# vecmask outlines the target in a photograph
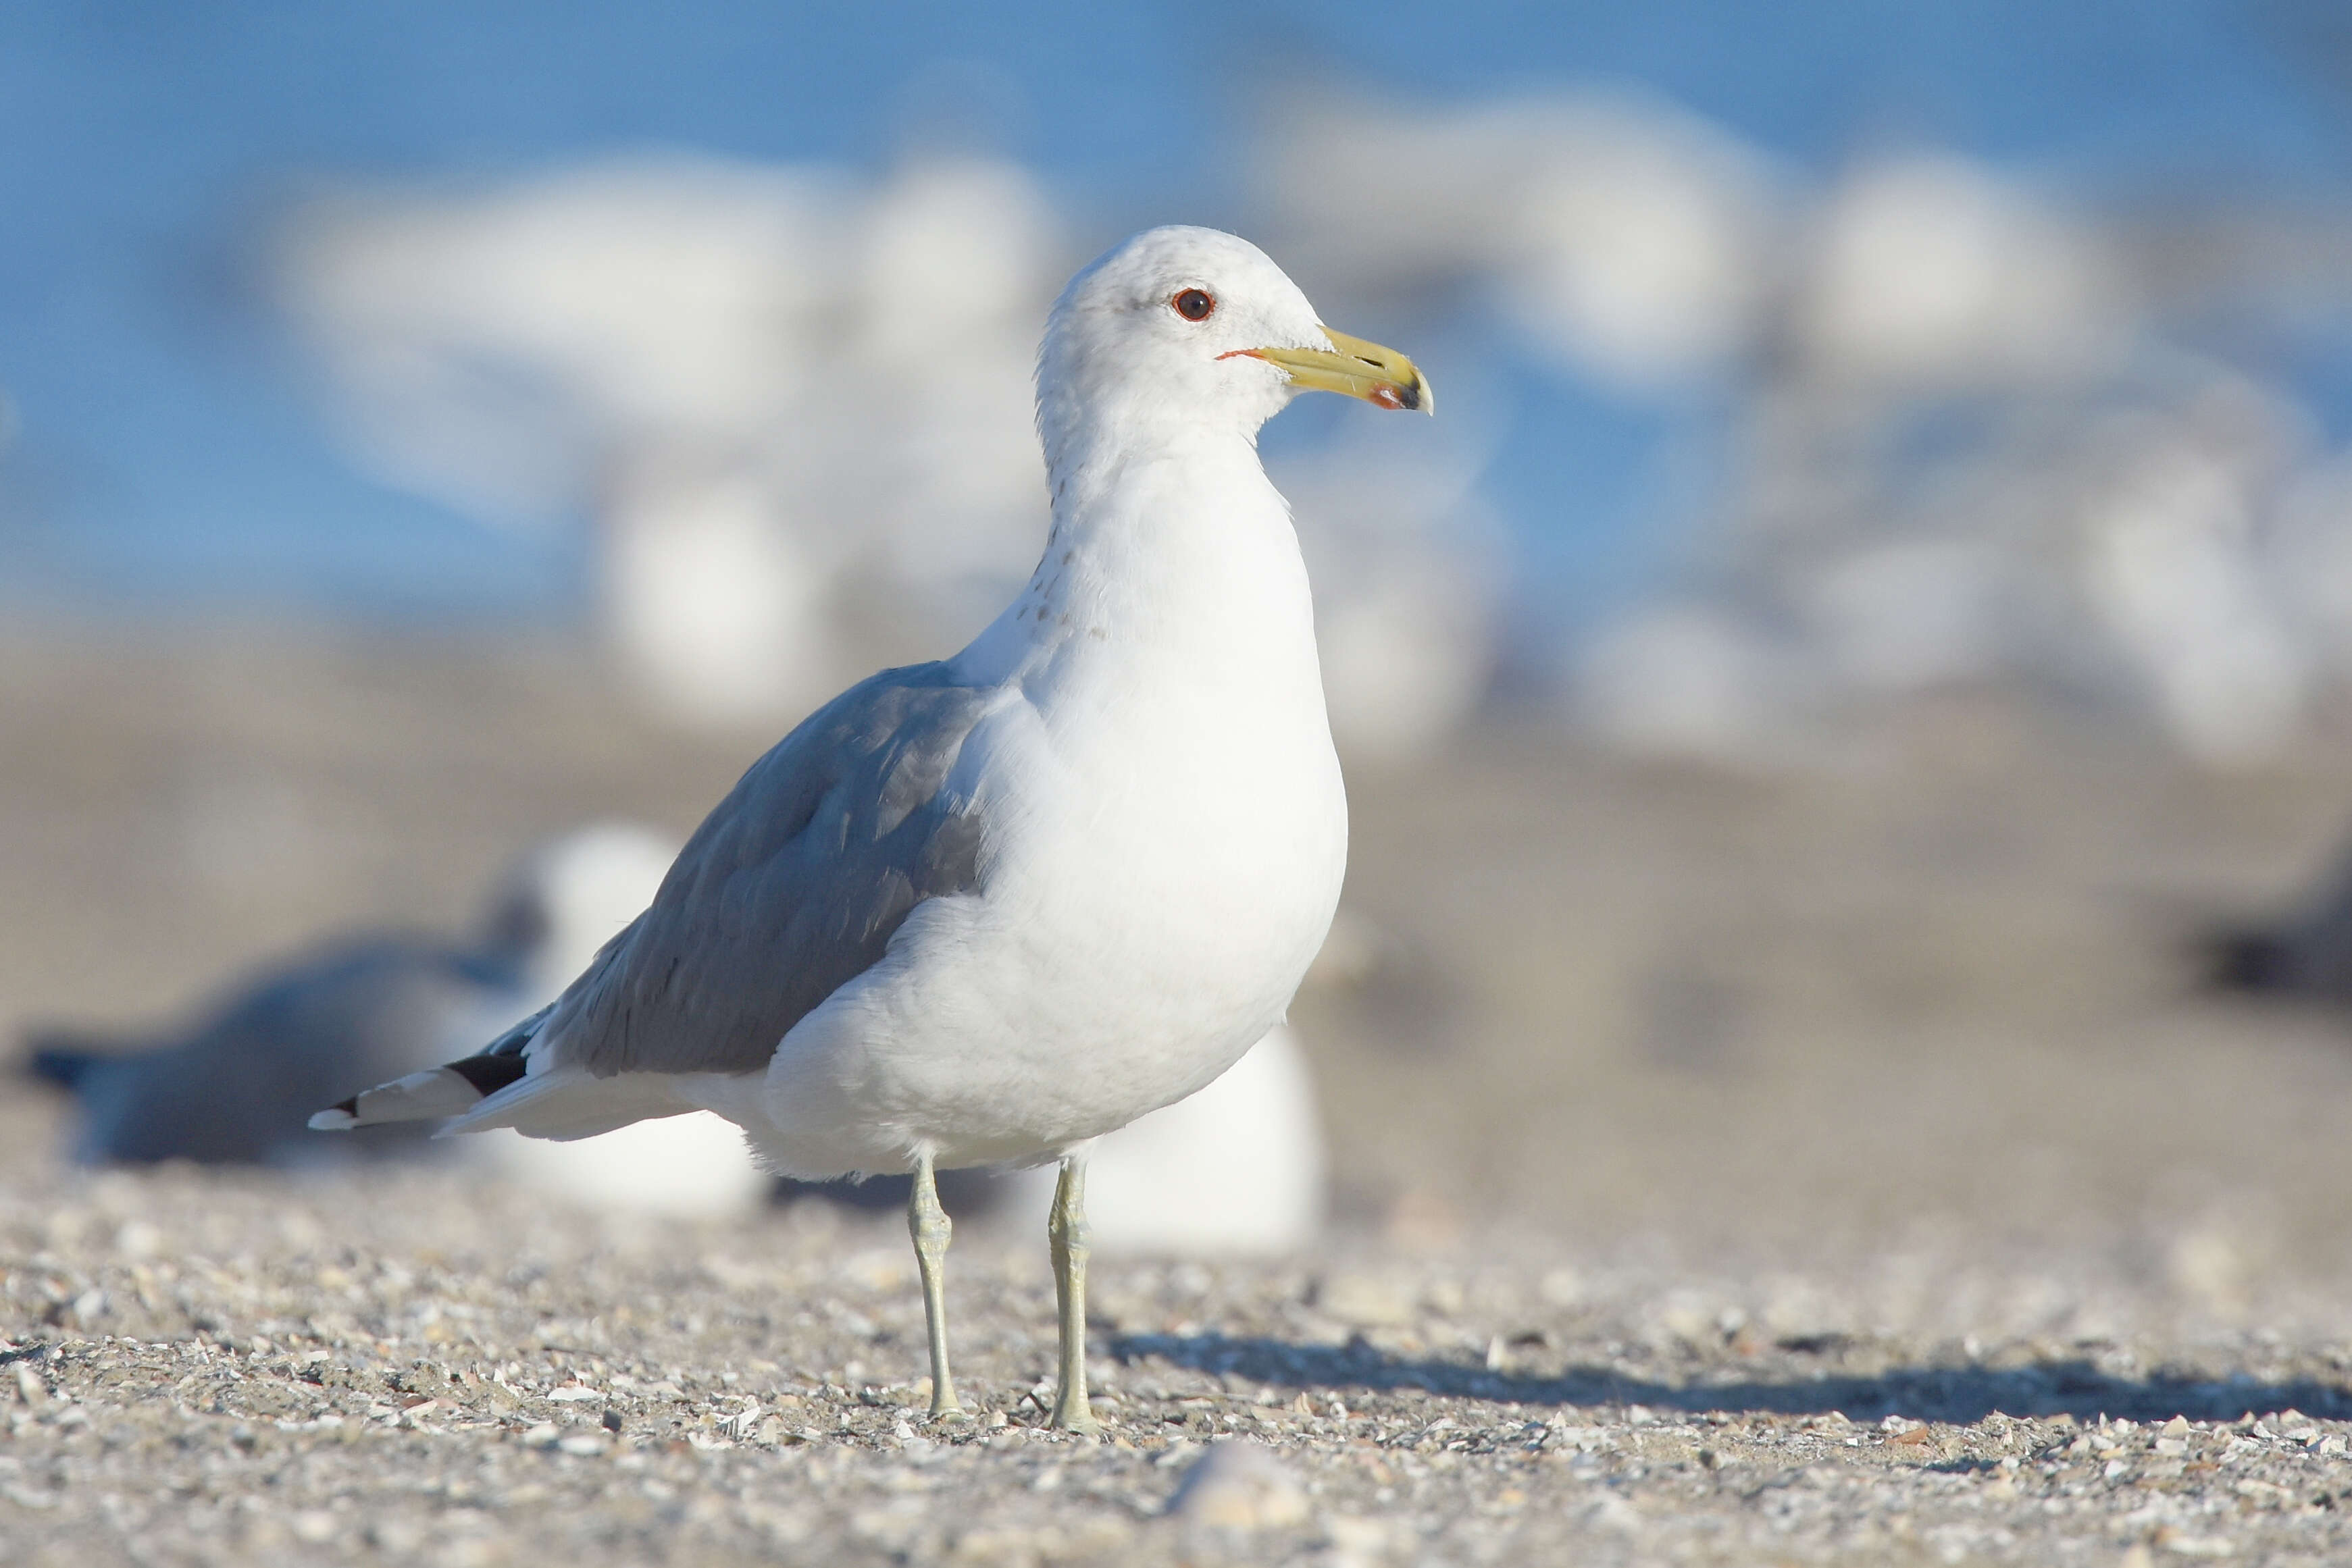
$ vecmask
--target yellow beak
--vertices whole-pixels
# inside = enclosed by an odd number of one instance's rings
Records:
[[[1391,349],[1326,328],[1335,350],[1284,348],[1267,348],[1235,351],[1274,364],[1287,372],[1294,383],[1305,389],[1333,392],[1361,399],[1389,410],[1418,410],[1433,414],[1433,392],[1425,378],[1408,357]]]

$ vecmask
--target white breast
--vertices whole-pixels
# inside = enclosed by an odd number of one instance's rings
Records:
[[[943,1164],[1042,1158],[1177,1100],[1214,1078],[1279,1019],[1328,926],[1344,870],[1347,808],[1323,707],[1306,576],[1282,504],[1248,453],[1245,471],[1203,487],[1198,462],[1171,466],[1166,484],[1128,474],[1119,511],[1095,517],[1082,538],[1057,536],[1027,594],[961,657],[972,673],[1004,681],[1008,702],[969,742],[981,789],[1020,805],[999,817],[983,894],[927,903],[908,919],[885,962],[842,990],[788,1035],[760,1098],[777,1136],[760,1138],[779,1163],[798,1172],[897,1168],[914,1146],[932,1145]]]

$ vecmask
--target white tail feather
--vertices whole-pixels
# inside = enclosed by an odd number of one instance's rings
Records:
[[[445,1067],[423,1071],[362,1092],[340,1105],[313,1114],[307,1124],[316,1131],[341,1131],[386,1123],[435,1119],[465,1111],[481,1100],[479,1091],[462,1075]]]

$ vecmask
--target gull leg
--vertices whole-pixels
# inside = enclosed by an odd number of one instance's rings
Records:
[[[936,1193],[932,1155],[926,1154],[918,1156],[908,1206],[908,1224],[918,1258],[926,1313],[932,1385],[930,1414],[933,1418],[961,1416],[963,1413],[955,1395],[949,1364],[943,1288],[943,1262],[953,1227]]]
[[[1085,1155],[1081,1152],[1063,1158],[1047,1229],[1059,1306],[1060,1382],[1051,1424],[1057,1428],[1090,1433],[1100,1429],[1088,1403],[1086,1359],[1086,1273],[1090,1239],[1084,1211]]]

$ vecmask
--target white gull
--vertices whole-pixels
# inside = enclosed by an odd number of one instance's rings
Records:
[[[1091,1430],[1084,1354],[1084,1167],[1089,1141],[1202,1089],[1277,1023],[1328,929],[1346,864],[1347,804],[1325,715],[1308,583],[1286,505],[1259,464],[1256,432],[1302,388],[1338,391],[1391,408],[1428,408],[1428,385],[1403,355],[1325,329],[1302,292],[1255,246],[1214,230],[1170,226],[1138,235],[1080,272],[1052,310],[1038,363],[1038,417],[1054,510],[1045,552],[1024,593],[952,659],[881,673],[825,705],[751,768],[682,851],[654,902],[551,1007],[473,1056],[358,1095],[312,1120],[322,1130],[446,1115],[452,1131],[509,1126],[533,1137],[584,1138],[637,1120],[708,1109],[738,1123],[774,1169],[802,1177],[912,1170],[909,1218],[927,1303],[935,1416],[959,1410],[948,1365],[941,1274],[950,1226],[935,1195],[935,1167],[1062,1162],[1048,1231],[1060,1304],[1059,1427]]]

